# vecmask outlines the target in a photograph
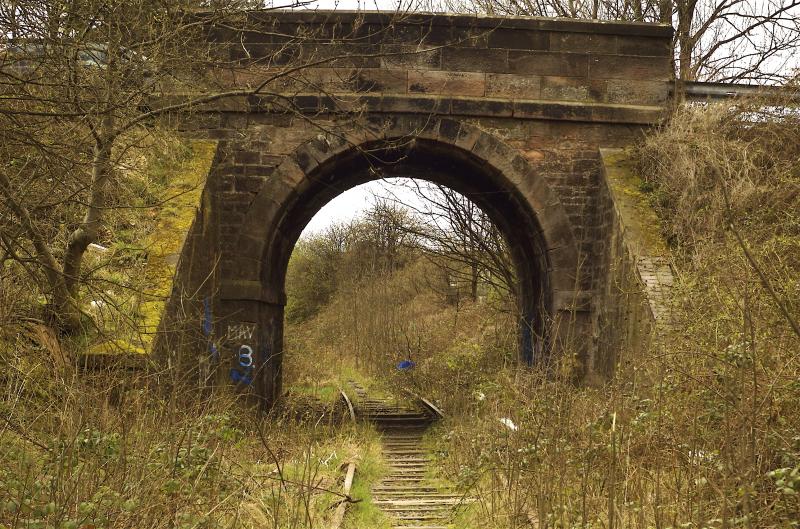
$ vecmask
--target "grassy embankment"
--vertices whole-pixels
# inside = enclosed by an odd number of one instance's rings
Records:
[[[129,352],[138,355],[147,347],[169,287],[168,281],[183,230],[192,219],[186,212],[198,195],[207,171],[209,144],[168,141],[129,153],[114,203],[134,206],[111,210],[102,245],[108,249],[91,255],[85,287],[88,331],[70,338],[56,337],[39,318],[40,295],[22,268],[10,262],[2,266],[0,303],[0,525],[3,529],[162,527],[200,528],[239,527],[323,527],[339,497],[344,462],[357,461],[360,476],[368,477],[380,471],[375,434],[370,429],[340,423],[339,411],[320,403],[310,413],[303,399],[288,398],[285,407],[262,419],[233,395],[221,390],[211,402],[195,395],[156,392],[143,372],[108,369],[86,372],[76,370],[73,358],[93,347],[105,353]],[[367,505],[357,504],[355,510],[365,517],[377,517]]]
[[[673,330],[650,350],[630,352],[631,364],[620,368],[616,378],[600,388],[575,388],[561,381],[504,372],[489,377],[497,384],[482,400],[465,409],[441,447],[442,463],[482,498],[478,513],[499,527],[522,527],[528,524],[550,527],[634,527],[638,528],[795,527],[800,516],[800,417],[796,412],[800,399],[797,322],[800,317],[800,145],[797,119],[763,116],[761,122],[744,121],[757,106],[735,110],[714,106],[681,111],[668,126],[647,138],[635,152],[643,178],[639,187],[658,212],[679,281],[673,292]],[[520,430],[504,431],[497,422],[499,416],[513,417]]]

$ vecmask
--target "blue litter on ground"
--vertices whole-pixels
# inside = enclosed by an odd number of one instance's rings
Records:
[[[413,368],[415,365],[413,361],[409,360],[404,360],[397,364],[397,369],[400,370],[407,370]]]

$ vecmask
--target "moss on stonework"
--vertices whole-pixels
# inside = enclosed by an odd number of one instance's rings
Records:
[[[170,185],[165,189],[165,198],[169,199],[159,208],[157,225],[148,239],[148,254],[146,272],[149,288],[146,294],[148,298],[142,305],[140,310],[144,318],[142,331],[145,338],[145,349],[149,351],[161,318],[166,301],[170,294],[179,258],[185,239],[194,220],[202,192],[216,150],[216,142],[208,141],[194,141],[191,145],[193,156],[173,174],[169,178]]]
[[[216,141],[188,141],[189,154],[184,162],[168,164],[160,178],[166,183],[158,197],[159,203],[147,211],[156,221],[142,244],[147,256],[144,268],[144,286],[137,307],[139,324],[138,335],[127,339],[119,338],[94,345],[84,354],[95,355],[148,355],[168,298],[171,292],[174,278],[183,245],[200,205],[202,192],[216,151]]]
[[[643,190],[645,182],[635,171],[635,165],[631,153],[622,149],[600,149],[601,157],[611,193],[624,227],[628,243],[635,246],[635,254],[657,257],[665,257],[669,255],[669,251],[662,235],[661,225],[657,215],[648,200],[647,194]]]

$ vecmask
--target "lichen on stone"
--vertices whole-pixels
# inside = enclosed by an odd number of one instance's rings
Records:
[[[171,292],[174,278],[182,248],[200,205],[201,197],[216,149],[216,141],[193,140],[185,142],[188,153],[186,158],[175,163],[160,164],[163,173],[159,175],[164,185],[157,190],[155,205],[144,210],[144,214],[155,220],[149,226],[141,245],[147,258],[140,270],[144,275],[140,288],[131,303],[133,315],[138,327],[126,337],[125,332],[111,340],[105,340],[88,348],[84,354],[95,355],[145,355],[149,353],[163,313],[166,302]]]

